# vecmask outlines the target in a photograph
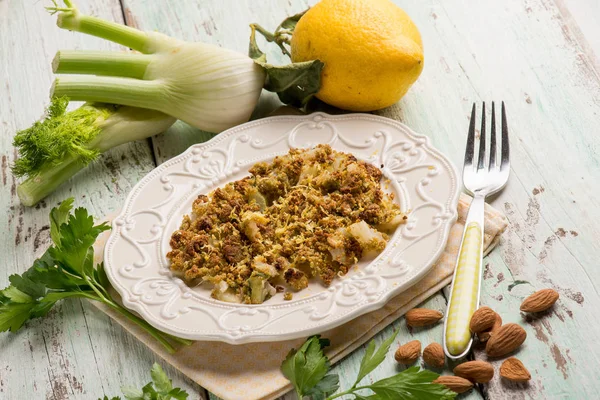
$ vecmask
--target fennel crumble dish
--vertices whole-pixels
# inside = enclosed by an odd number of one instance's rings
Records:
[[[278,292],[285,292],[284,299],[292,299],[292,293],[306,288],[310,278],[316,277],[327,287],[336,277],[344,274],[361,259],[373,258],[385,248],[390,233],[407,219],[393,199],[393,194],[385,193],[381,188],[382,173],[377,167],[357,159],[352,155],[332,150],[329,145],[320,145],[312,149],[292,149],[287,155],[276,157],[271,163],[259,162],[249,170],[251,175],[217,189],[208,195],[199,195],[193,204],[191,214],[184,216],[180,229],[173,233],[170,242],[172,250],[166,255],[171,262],[170,268],[190,284],[208,283],[213,285],[212,297],[229,302],[259,304]]]

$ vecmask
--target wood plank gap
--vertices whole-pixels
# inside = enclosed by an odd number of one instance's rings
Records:
[[[48,362],[48,365],[47,372],[52,393],[52,398],[55,400],[59,400],[59,397],[57,396],[56,389],[53,383],[58,379],[55,377],[51,367],[51,360],[50,353],[48,349],[48,346],[45,335],[42,331],[41,334]]]
[[[154,136],[145,139],[147,142],[150,148],[153,162],[155,166],[158,166],[159,164],[153,141]]]
[[[119,0],[119,5],[121,10],[122,16],[123,22],[124,20],[125,25],[131,26],[131,20],[130,22],[126,12],[125,11],[125,7],[124,0]]]

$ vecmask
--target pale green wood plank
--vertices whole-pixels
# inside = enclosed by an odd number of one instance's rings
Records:
[[[77,205],[83,205],[99,217],[118,210],[126,195],[137,181],[154,167],[151,150],[147,141],[123,146],[107,154],[36,208],[22,208],[15,193],[15,182],[9,168],[15,157],[11,143],[15,131],[29,126],[42,115],[52,79],[50,63],[58,48],[116,49],[103,41],[60,30],[55,25],[55,17],[48,16],[43,7],[49,3],[37,1],[2,0],[0,4],[0,140],[0,207],[3,211],[0,217],[0,249],[3,267],[0,272],[0,287],[7,286],[9,274],[22,272],[30,266],[35,254],[43,250],[49,243],[48,224],[48,209],[69,196],[75,196]],[[149,381],[149,369],[157,357],[107,317],[85,302],[67,300],[43,320],[33,322],[17,334],[0,333],[0,399],[94,399],[101,396],[120,394],[120,387],[126,384],[143,385]],[[118,0],[77,1],[81,9],[107,19],[122,21],[122,14]],[[171,368],[166,368],[168,374],[192,394],[198,387]]]
[[[423,76],[399,106],[386,110],[382,114],[398,117],[416,130],[430,134],[435,144],[446,151],[456,162],[460,162],[470,102],[481,97],[507,100],[513,137],[513,177],[506,192],[494,202],[499,207],[510,204],[512,230],[506,236],[501,250],[490,257],[490,274],[495,277],[486,279],[483,302],[496,308],[508,320],[518,319],[518,305],[528,285],[518,286],[508,295],[506,288],[511,279],[527,279],[537,286],[547,284],[548,279],[560,286],[563,299],[558,309],[565,323],[560,325],[556,315],[527,327],[530,333],[526,349],[518,354],[537,376],[528,391],[515,391],[500,385],[490,385],[489,397],[495,399],[519,396],[526,398],[588,398],[599,389],[586,370],[599,364],[593,353],[579,345],[599,331],[597,322],[593,317],[599,299],[592,283],[599,275],[592,267],[599,254],[598,244],[594,240],[600,232],[593,226],[598,203],[593,194],[598,192],[598,139],[592,135],[596,128],[598,108],[598,80],[577,43],[562,26],[561,15],[552,3],[539,1],[465,4],[456,1],[411,3],[399,2],[415,19],[424,37],[427,61]],[[284,5],[262,2],[250,5],[261,10],[249,20],[273,27],[286,12]],[[210,15],[218,15],[218,22],[235,19],[227,1],[201,5],[213,10]],[[165,150],[163,160],[179,152],[196,139],[192,135],[169,151]],[[234,43],[225,46],[243,50],[246,42],[238,38],[247,34],[239,26]],[[158,3],[140,2],[143,13],[158,9]],[[576,231],[579,235],[553,236],[559,228]],[[189,20],[210,22],[210,18],[200,18],[188,12]],[[532,193],[541,184],[546,190],[536,196]],[[234,9],[247,13],[237,1]],[[162,21],[169,26],[173,21],[163,17]],[[2,237],[2,243],[10,243],[11,238]],[[564,372],[551,363],[557,360]],[[0,1],[0,10],[7,5]],[[23,363],[30,370],[31,362]],[[566,165],[558,160],[570,160]],[[0,30],[3,22],[0,12]]]

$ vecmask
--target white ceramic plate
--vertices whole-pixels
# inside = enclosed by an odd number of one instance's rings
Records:
[[[412,285],[427,272],[443,250],[451,225],[455,222],[459,188],[455,169],[445,157],[431,146],[427,137],[416,134],[403,124],[386,118],[363,114],[351,114],[338,116],[317,113],[306,116],[284,116],[267,118],[245,124],[222,133],[207,143],[194,145],[181,155],[162,164],[142,179],[128,196],[121,213],[113,222],[111,235],[105,248],[105,267],[111,283],[121,295],[125,306],[137,312],[152,325],[165,332],[188,339],[222,341],[234,344],[252,342],[285,340],[308,336],[332,328],[367,312],[380,308],[390,299]],[[397,230],[380,256],[369,262],[363,262],[342,278],[337,278],[328,289],[316,281],[286,302],[281,293],[259,305],[232,304],[211,299],[209,287],[189,287],[170,272],[167,257],[170,236],[180,225],[183,215],[191,212],[191,204],[196,197],[228,182],[242,178],[254,163],[287,153],[292,147],[308,147],[327,142],[336,150],[351,153],[380,167],[389,181],[389,190],[394,192],[404,211],[410,211],[408,222]]]

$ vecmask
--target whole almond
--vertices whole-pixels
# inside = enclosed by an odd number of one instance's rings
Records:
[[[496,312],[495,320],[493,325],[492,328],[477,334],[480,343],[484,343],[488,341],[492,334],[499,329],[502,325],[502,320],[501,316],[497,313]]]
[[[445,356],[443,348],[440,344],[434,342],[425,347],[423,351],[423,359],[426,364],[431,367],[436,368],[443,368],[445,361]]]
[[[463,393],[469,390],[473,387],[473,383],[468,380],[461,377],[455,376],[440,376],[431,383],[441,384],[445,386],[456,393]]]
[[[544,311],[552,307],[555,302],[559,299],[559,293],[552,289],[543,289],[534,293],[526,298],[522,303],[519,310],[526,312],[539,312]]]
[[[497,331],[493,333],[487,342],[486,347],[486,352],[489,357],[502,357],[516,350],[525,340],[527,335],[525,330],[517,324],[513,323],[509,323],[500,327]]]
[[[497,312],[494,324],[492,328],[492,332],[498,329],[502,326],[503,321],[501,317]]]
[[[505,378],[512,381],[517,382],[526,382],[530,380],[531,376],[529,372],[520,360],[514,357],[510,357],[503,362],[500,368],[500,375]]]
[[[490,330],[488,331],[482,332],[477,334],[478,339],[480,343],[486,343],[489,339],[491,337],[492,331]]]
[[[416,308],[407,312],[405,316],[406,322],[409,327],[420,327],[427,326],[433,324],[437,322],[443,317],[442,313],[436,310],[427,309],[421,308]]]
[[[413,340],[401,346],[396,350],[395,355],[395,359],[398,363],[408,365],[413,364],[418,358],[421,352],[421,343],[417,340]]]
[[[493,377],[494,373],[494,368],[490,363],[482,361],[469,361],[458,365],[455,367],[453,371],[455,375],[465,378],[477,383],[486,383],[490,381]]]
[[[479,333],[487,330],[492,328],[496,319],[496,314],[490,307],[484,306],[476,310],[473,314],[470,321],[470,329],[472,333]]]

